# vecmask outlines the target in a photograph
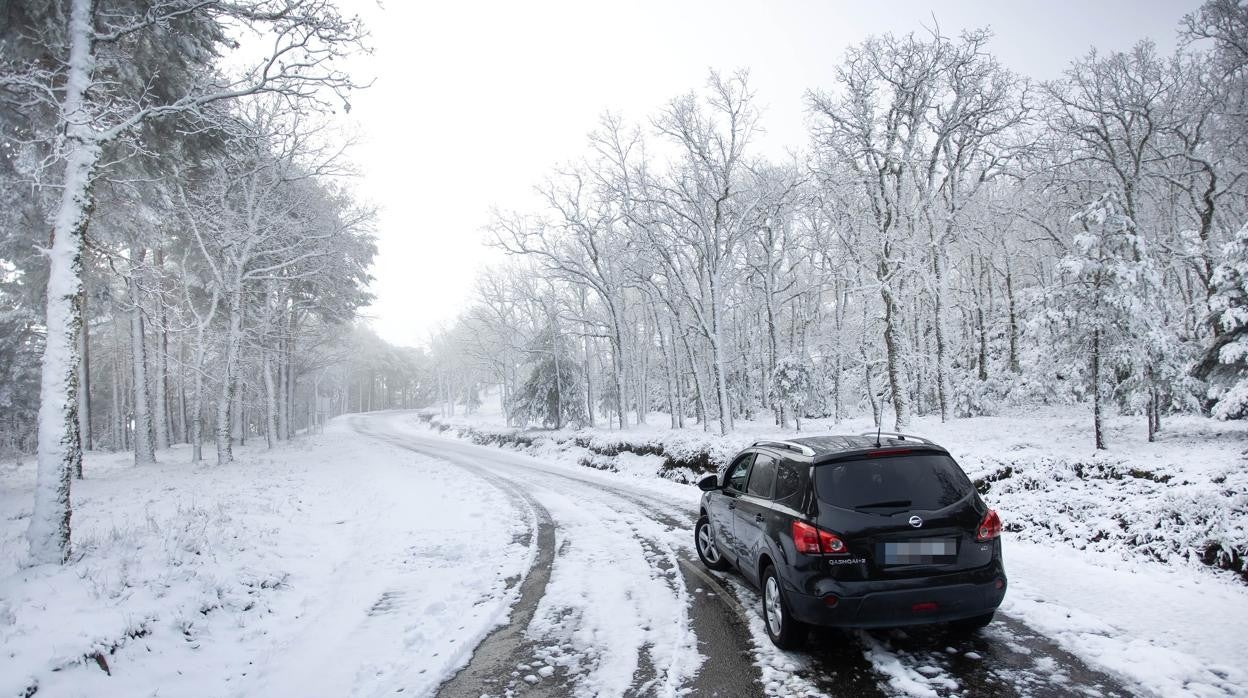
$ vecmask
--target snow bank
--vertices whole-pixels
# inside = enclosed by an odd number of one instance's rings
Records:
[[[655,430],[619,432],[594,429],[526,430],[487,424],[477,424],[463,418],[444,420],[427,412],[420,416],[432,428],[478,444],[508,447],[563,460],[572,459],[587,467],[614,472],[626,472],[641,476],[659,477],[686,484],[694,483],[699,477],[722,469],[735,454],[759,438],[745,433],[736,433],[725,436],[690,430]]]

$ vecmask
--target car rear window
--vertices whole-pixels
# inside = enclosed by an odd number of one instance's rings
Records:
[[[849,461],[823,465],[815,468],[816,489],[819,500],[840,508],[884,511],[896,508],[919,509],[939,509],[950,505],[967,496],[972,490],[971,483],[952,458],[943,454],[910,454],[905,455]]]

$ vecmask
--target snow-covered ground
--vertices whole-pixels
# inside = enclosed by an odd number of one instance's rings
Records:
[[[988,478],[986,500],[999,511],[1007,527],[1005,555],[1012,586],[1002,609],[1094,666],[1118,676],[1137,689],[1161,695],[1248,695],[1248,637],[1239,630],[1248,618],[1248,584],[1234,573],[1206,565],[1200,558],[1211,542],[1224,550],[1248,550],[1248,431],[1245,424],[1185,416],[1169,418],[1157,443],[1147,443],[1142,418],[1111,418],[1108,452],[1095,452],[1088,433],[1090,420],[1082,410],[1043,408],[1016,415],[957,420],[917,419],[910,431],[936,440],[950,450],[973,478]],[[764,422],[738,422],[738,432],[723,438],[694,429],[669,430],[666,415],[654,414],[642,425],[623,431],[602,429],[539,433],[528,451],[551,461],[614,469],[625,477],[654,478],[661,469],[662,457],[624,453],[611,457],[592,452],[580,444],[663,444],[668,452],[696,450],[728,454],[757,438],[792,435]],[[477,434],[507,432],[497,401],[489,399],[478,414],[434,418],[439,423],[474,429]],[[861,433],[872,429],[868,420],[856,419],[836,425],[825,419],[803,424],[806,433]],[[903,676],[892,686],[898,691],[922,694],[932,685]],[[890,662],[882,660],[876,669],[887,673]]]
[[[689,517],[696,511],[697,489],[655,476],[663,458],[626,452],[607,457],[576,444],[541,437],[522,453],[473,446],[430,429],[409,412],[339,419],[326,432],[271,451],[249,445],[231,466],[189,465],[184,449],[162,452],[159,466],[135,468],[127,455],[89,454],[86,480],[74,485],[74,559],[67,566],[26,566],[23,534],[30,512],[33,463],[0,465],[0,695],[120,695],[426,695],[478,659],[478,644],[523,616],[518,639],[494,677],[492,696],[537,685],[554,694],[619,695],[629,691],[667,696],[753,665],[755,688],[771,695],[822,695],[844,690],[921,695],[966,695],[1002,687],[1011,694],[1063,685],[1072,664],[1059,657],[1024,657],[1056,644],[1136,692],[1160,695],[1248,695],[1248,641],[1239,630],[1248,615],[1248,586],[1233,573],[1210,568],[1179,548],[1210,531],[1232,546],[1242,533],[1244,426],[1189,418],[1170,420],[1159,444],[1146,444],[1132,420],[1115,421],[1110,454],[1095,454],[1085,441],[1083,415],[1055,412],[952,422],[919,421],[913,429],[948,446],[975,478],[995,474],[986,497],[1009,524],[1005,552],[1011,583],[1002,619],[969,644],[901,631],[833,636],[804,653],[782,653],[768,643],[757,616],[757,596],[737,578],[690,572]],[[710,441],[724,450],[777,430],[755,422],[730,438],[650,427],[578,434],[582,441],[676,443],[691,451]],[[1194,501],[1193,515],[1172,525],[1181,532],[1136,541],[1130,534]],[[715,646],[734,631],[707,621],[728,606],[745,619],[744,645]],[[486,430],[499,427],[489,413],[453,421]],[[541,590],[523,614],[518,599],[542,573]],[[865,425],[815,423],[807,431],[865,431]],[[1098,680],[1075,677],[1070,690],[1094,690]]]
[[[248,446],[233,465],[191,465],[186,450],[160,452],[161,466],[135,468],[127,454],[88,454],[85,480],[74,485],[74,557],[70,565],[24,567],[24,532],[30,515],[33,464],[2,466],[0,481],[0,695],[78,696],[383,695],[402,687],[411,695],[426,695],[468,660],[479,640],[506,618],[519,577],[529,568],[531,513],[461,468],[352,435],[339,420],[324,434],[270,452]]]

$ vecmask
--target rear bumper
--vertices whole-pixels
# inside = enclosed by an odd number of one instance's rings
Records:
[[[787,590],[786,599],[793,615],[804,623],[823,626],[863,628],[892,627],[949,622],[984,615],[995,611],[1002,602],[1008,586],[1002,565],[998,562],[981,569],[938,578],[927,578],[870,582],[837,582],[833,580],[821,580],[817,595],[804,594],[792,589]],[[831,597],[835,597],[835,605],[828,603]]]

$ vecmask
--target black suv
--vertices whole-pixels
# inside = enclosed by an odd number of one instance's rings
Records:
[[[804,626],[883,627],[949,622],[969,630],[987,625],[1004,597],[1006,585],[1000,542],[1001,523],[996,513],[986,506],[963,471],[945,449],[925,439],[909,435],[872,433],[859,436],[817,436],[784,441],[759,441],[736,457],[721,476],[705,476],[698,485],[704,491],[694,537],[698,553],[704,565],[717,571],[732,565],[762,590],[765,626],[773,642],[781,648],[796,648],[805,637]]]

